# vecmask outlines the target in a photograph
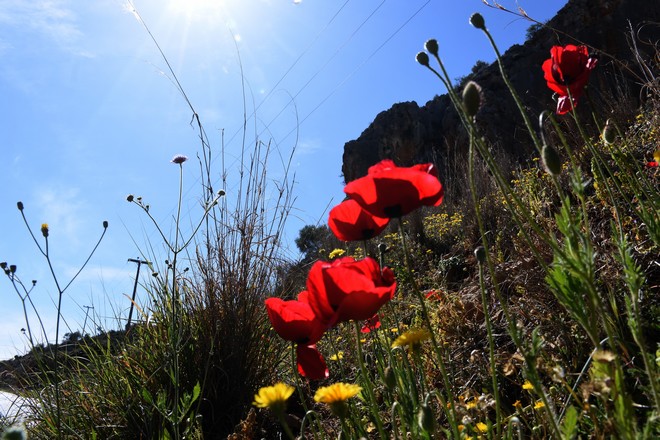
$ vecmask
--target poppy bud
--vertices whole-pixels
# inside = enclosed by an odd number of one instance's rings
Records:
[[[20,201],[18,201],[17,204],[18,209],[21,211],[23,211],[24,207],[23,203]]]
[[[42,234],[44,237],[48,237],[49,235],[49,227],[47,223],[43,223],[41,226],[41,230]]]
[[[17,266],[15,265],[11,265],[10,264],[9,269],[11,273],[15,273],[17,269]]]
[[[384,373],[384,382],[387,388],[391,391],[393,391],[396,385],[396,379],[394,371],[391,366],[389,366],[385,368]]]
[[[473,81],[469,81],[464,88],[462,96],[463,106],[465,111],[468,116],[473,117],[477,114],[481,104],[481,87],[477,83]]]
[[[419,52],[416,57],[416,61],[420,64],[424,66],[429,67],[429,57],[427,53],[423,52]]]
[[[14,425],[4,430],[2,434],[2,440],[25,440],[28,438],[26,430],[24,426],[20,425]]]
[[[606,144],[611,144],[614,142],[616,135],[614,128],[610,122],[610,120],[608,119],[603,130],[602,137]]]
[[[485,30],[485,21],[482,15],[478,13],[473,13],[469,20],[469,21],[471,25],[478,29]]]
[[[435,418],[431,409],[427,404],[422,404],[419,410],[418,415],[418,424],[421,429],[429,433],[435,432]]]
[[[218,193],[218,197],[220,197],[225,196],[226,192],[223,190],[219,190]]]
[[[484,247],[483,246],[479,246],[474,250],[474,254],[479,264],[483,264],[486,260],[486,252]]]
[[[438,56],[438,52],[439,46],[437,40],[433,39],[429,39],[425,44],[425,49],[430,53],[435,56]]]
[[[134,195],[130,194],[126,197],[126,200],[129,202],[133,202],[134,200]]]
[[[5,262],[0,262],[0,268],[5,269],[7,267],[7,263]]]
[[[109,224],[108,225],[108,221],[103,221],[103,228],[106,229],[107,229]]]
[[[556,150],[549,145],[545,144],[542,149],[541,155],[544,166],[547,172],[552,175],[556,175],[560,174],[561,170],[561,160]]]

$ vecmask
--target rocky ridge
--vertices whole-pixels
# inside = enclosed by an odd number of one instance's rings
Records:
[[[648,79],[640,69],[631,48],[632,34],[636,36],[637,53],[645,60],[653,60],[660,40],[660,2],[643,0],[570,0],[544,27],[539,29],[522,45],[514,45],[502,55],[503,66],[530,115],[537,115],[544,110],[552,110],[556,106],[542,76],[541,66],[553,45],[586,44],[599,59],[599,65],[590,79],[589,92],[591,105],[603,107],[599,114],[615,113],[621,109],[617,102],[636,108],[643,98],[641,84]],[[366,174],[368,167],[385,158],[392,158],[399,166],[408,166],[418,162],[431,161],[438,165],[442,179],[451,179],[452,162],[465,153],[467,137],[448,95],[435,96],[422,107],[415,102],[396,103],[388,110],[381,112],[358,139],[347,142],[344,147],[342,173],[346,183]],[[477,116],[482,132],[498,151],[513,162],[520,162],[530,155],[532,146],[521,116],[501,77],[497,62],[480,69],[470,76],[483,88],[483,104]],[[590,106],[582,102],[578,111],[587,112]]]

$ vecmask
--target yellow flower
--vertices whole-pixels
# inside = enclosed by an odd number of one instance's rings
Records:
[[[332,361],[335,361],[343,359],[344,353],[343,351],[340,351],[335,354],[334,354],[328,358]]]
[[[526,380],[522,386],[523,389],[526,390],[533,390],[533,386],[530,381]]]
[[[41,226],[41,230],[42,234],[44,237],[48,237],[49,233],[49,226],[47,223],[43,223]]]
[[[465,406],[466,406],[467,409],[472,409],[476,408],[478,404],[478,400],[476,399],[474,399],[469,402],[467,402]]]
[[[539,409],[545,407],[545,404],[540,400],[534,404],[534,409]]]
[[[412,329],[407,331],[398,337],[392,344],[392,348],[407,346],[414,346],[415,344],[419,344],[424,341],[430,339],[431,335],[429,331],[425,329]]]
[[[330,260],[343,255],[347,252],[345,250],[337,248],[330,252],[329,256]]]
[[[339,382],[329,386],[319,388],[316,392],[314,398],[315,402],[325,403],[329,405],[332,412],[340,418],[344,418],[347,414],[348,409],[345,401],[350,398],[355,396],[363,389],[359,386],[354,384],[348,384]]]
[[[514,408],[518,409],[518,410],[522,408],[522,404],[521,404],[520,400],[516,400],[513,404]]]
[[[314,398],[316,402],[331,404],[337,402],[342,402],[357,395],[362,389],[360,386],[353,384],[348,384],[339,382],[328,386],[319,388],[316,392]]]
[[[476,426],[476,428],[480,433],[484,433],[488,431],[488,425],[482,422],[478,422],[475,426]]]
[[[280,382],[272,386],[264,387],[259,390],[258,394],[255,393],[253,405],[254,405],[260,408],[268,408],[277,413],[283,412],[285,408],[287,399],[293,394],[295,388],[289,385]]]

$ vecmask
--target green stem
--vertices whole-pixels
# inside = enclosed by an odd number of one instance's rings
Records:
[[[372,413],[373,419],[381,439],[386,440],[389,438],[385,432],[382,424],[376,399],[373,390],[373,386],[368,372],[364,363],[363,355],[361,345],[361,336],[359,324],[354,321],[353,323],[355,332],[357,356],[363,381],[365,391],[370,402],[369,407]]]
[[[283,414],[281,413],[279,414],[278,415],[278,419],[285,432],[287,436],[290,440],[295,440],[295,437],[292,432],[285,419]]]
[[[434,331],[430,318],[424,297],[419,288],[414,277],[409,257],[409,252],[403,229],[403,221],[399,217],[398,226],[399,232],[405,264],[413,290],[419,301],[423,319],[431,336],[431,340],[434,350],[445,388],[446,398],[440,394],[436,395],[441,402],[444,410],[447,409],[447,402],[450,402],[450,410],[447,415],[453,434],[455,438],[460,438],[460,431],[458,430],[457,417],[455,409],[453,393],[449,379],[443,354]]]

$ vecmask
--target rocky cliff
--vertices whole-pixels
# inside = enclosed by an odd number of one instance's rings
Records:
[[[638,0],[570,0],[555,16],[522,45],[515,45],[503,54],[503,67],[531,115],[538,115],[542,110],[556,108],[551,92],[546,87],[541,68],[553,45],[586,44],[599,59],[599,64],[590,80],[589,88],[590,104],[598,106],[600,115],[613,114],[622,103],[635,107],[639,105],[641,84],[649,80],[649,75],[644,75],[635,59],[635,52],[630,48],[634,33],[637,55],[655,65],[657,76],[658,60],[653,61],[660,39],[660,1]],[[403,167],[422,161],[433,161],[438,165],[442,178],[449,178],[450,161],[459,153],[464,153],[467,140],[458,117],[447,95],[440,95],[421,106],[414,102],[397,103],[388,110],[381,112],[358,139],[347,142],[344,147],[342,172],[346,183],[367,173],[368,167],[384,158],[390,158]],[[500,75],[498,65],[494,63],[480,69],[470,77],[482,86],[484,103],[477,117],[484,134],[500,152],[514,162],[527,157],[532,147],[521,117]],[[589,111],[589,105],[581,102],[578,111]],[[420,67],[420,75],[430,74]]]

